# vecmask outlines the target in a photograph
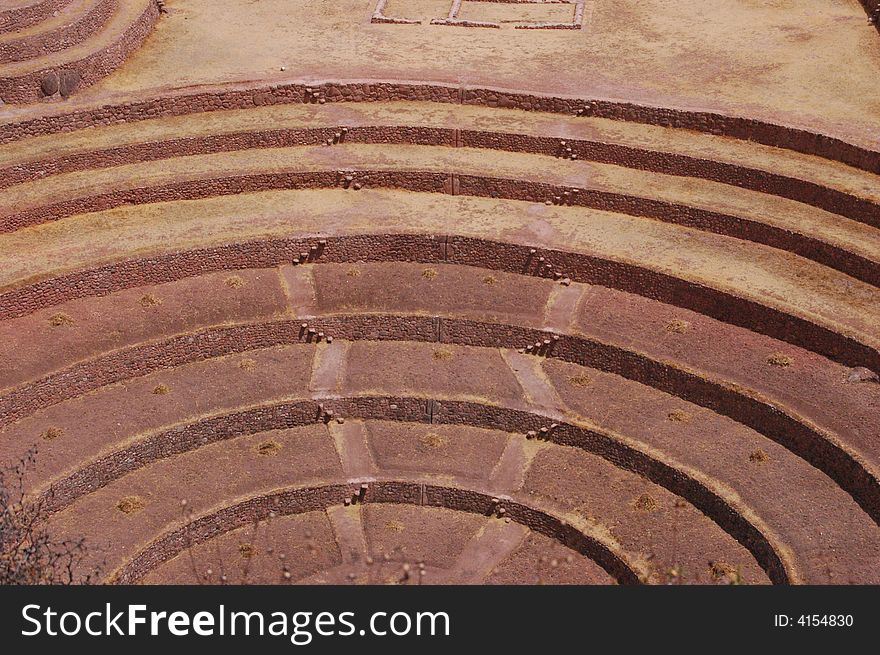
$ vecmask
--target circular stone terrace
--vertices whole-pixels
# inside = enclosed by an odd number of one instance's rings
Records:
[[[872,0],[692,3],[683,1],[481,2],[470,0],[352,0],[331,3],[214,0],[16,0],[0,8],[0,460],[12,466],[36,444],[38,458],[23,480],[27,494],[44,502],[48,530],[59,539],[86,539],[85,571],[99,565],[107,583],[616,584],[859,584],[880,582],[880,7]]]

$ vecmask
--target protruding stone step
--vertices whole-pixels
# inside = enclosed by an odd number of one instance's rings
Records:
[[[365,564],[367,557],[367,545],[361,518],[361,506],[343,506],[328,507],[327,513],[342,557],[342,565],[354,565]]]
[[[490,518],[483,527],[464,547],[456,562],[450,567],[451,571],[443,581],[452,584],[478,584],[484,582],[487,576],[518,548],[529,533],[527,528],[514,522]]]

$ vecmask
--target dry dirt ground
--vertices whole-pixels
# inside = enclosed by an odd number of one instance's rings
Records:
[[[307,80],[368,78],[441,81],[633,101],[658,106],[714,110],[815,128],[876,147],[880,140],[880,43],[857,0],[715,0],[695,3],[688,0],[587,0],[582,30],[469,29],[431,25],[370,25],[376,0],[167,0],[168,14],[121,70],[84,96],[91,100],[111,95],[239,81],[303,79]],[[388,14],[406,17],[412,4],[415,18],[448,12],[446,0],[423,2],[391,0]]]

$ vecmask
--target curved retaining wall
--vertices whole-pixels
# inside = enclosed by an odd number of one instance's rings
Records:
[[[751,141],[835,160],[869,172],[880,173],[880,152],[846,142],[837,138],[800,129],[747,118],[727,116],[718,113],[681,110],[610,101],[523,93],[508,90],[441,84],[380,81],[330,81],[316,84],[291,83],[250,87],[227,85],[204,91],[176,93],[169,91],[167,96],[133,101],[29,119],[4,125],[0,131],[0,144],[24,138],[126,121],[228,109],[239,109],[277,103],[317,102],[319,98],[329,102],[365,102],[403,100],[482,105],[576,115],[587,115],[626,121],[693,130]]]
[[[53,484],[44,497],[48,511],[59,511],[80,497],[104,486],[132,471],[164,458],[192,450],[209,443],[270,430],[293,428],[325,420],[323,410],[331,410],[337,415],[360,419],[468,425],[522,434],[548,426],[555,419],[525,411],[461,401],[435,401],[418,398],[390,397],[355,397],[326,399],[290,401],[238,411],[171,428],[141,440],[125,449],[111,453]],[[558,422],[547,439],[554,443],[578,448],[597,455],[617,466],[647,478],[686,500],[708,516],[752,553],[774,583],[781,584],[799,581],[800,577],[780,552],[787,550],[757,518],[748,519],[742,509],[736,507],[705,483],[681,469],[661,461],[625,443],[611,434]]]
[[[269,518],[270,514],[282,516],[323,510],[342,503],[343,498],[352,496],[354,489],[350,483],[320,487],[295,488],[253,498],[202,517],[183,527],[166,534],[150,544],[111,577],[113,584],[133,584],[157,567],[193,545],[201,543],[235,529]],[[536,532],[543,534],[592,559],[621,584],[640,584],[640,576],[629,563],[600,540],[579,530],[563,520],[545,512],[511,500],[504,500],[506,516]],[[363,502],[374,503],[391,503],[440,507],[490,516],[494,507],[491,496],[477,491],[402,481],[371,481]]]
[[[60,11],[69,4],[72,0],[41,0],[18,8],[0,12],[0,32],[6,32],[22,29],[46,20],[51,17],[55,11]]]
[[[874,26],[876,30],[880,33],[880,0],[859,0],[869,18],[869,20]]]
[[[145,10],[115,41],[79,60],[68,62],[58,66],[54,71],[40,70],[30,72],[21,76],[0,78],[0,99],[6,103],[21,103],[36,102],[44,97],[42,83],[47,73],[66,74],[71,75],[78,81],[70,91],[91,85],[108,75],[121,65],[132,51],[138,48],[152,30],[161,13],[155,0],[150,0]]]
[[[0,43],[0,62],[17,62],[35,58],[66,49],[83,41],[97,33],[108,22],[110,18],[119,8],[119,0],[100,0],[84,15],[74,23],[62,26],[57,29],[10,42]]]
[[[832,478],[838,486],[847,491],[875,522],[880,523],[880,479],[856,452],[838,442],[837,438],[775,404],[746,391],[631,351],[588,338],[565,335],[541,355],[610,372],[700,405],[749,427],[786,448]],[[299,320],[293,319],[213,328],[115,352],[76,365],[20,387],[0,397],[0,426],[7,425],[55,404],[105,386],[165,368],[220,356],[283,344],[300,343],[311,339]],[[425,316],[359,315],[309,319],[309,326],[340,339],[355,341],[369,335],[372,340],[442,342],[468,346],[514,348],[548,338],[552,335],[541,330],[473,321]]]
[[[650,218],[762,244],[796,254],[871,284],[880,286],[880,265],[863,256],[813,237],[758,221],[663,201],[611,192],[523,180],[427,171],[400,170],[394,171],[351,169],[344,171],[308,171],[259,173],[179,181],[155,186],[124,189],[77,198],[0,216],[0,233],[9,232],[75,215],[105,210],[127,205],[138,205],[170,201],[200,199],[272,190],[347,188],[346,175],[354,177],[354,182],[373,188],[378,188],[535,202],[550,202]]]
[[[578,159],[671,175],[703,179],[790,199],[880,228],[880,206],[868,200],[815,183],[744,166],[684,155],[597,141],[475,130],[405,126],[347,126],[343,141],[357,143],[392,143],[477,148],[560,156],[563,150],[559,141],[563,140]],[[0,170],[0,189],[53,175],[177,157],[252,149],[318,145],[334,139],[341,127],[299,128],[238,132],[124,145],[17,164]]]
[[[862,366],[880,372],[880,351],[853,338],[802,318],[739,296],[628,263],[604,259],[588,255],[459,236],[404,234],[372,234],[367,235],[252,241],[123,261],[47,279],[0,293],[0,320],[19,317],[66,301],[88,296],[98,296],[133,287],[163,283],[222,270],[275,267],[290,262],[319,241],[323,242],[314,260],[334,263],[394,261],[454,263],[520,274],[542,276],[537,259],[542,256],[574,281],[614,288],[683,308],[802,347],[849,366]]]

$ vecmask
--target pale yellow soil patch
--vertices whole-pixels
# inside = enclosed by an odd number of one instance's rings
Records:
[[[183,87],[237,81],[298,78],[329,79],[385,78],[477,84],[637,101],[644,103],[744,115],[831,132],[877,148],[879,137],[876,118],[880,113],[880,41],[856,0],[717,0],[701,3],[690,0],[624,0],[588,2],[584,30],[475,29],[424,25],[370,25],[375,0],[266,0],[244,3],[239,0],[167,0],[168,13],[143,45],[120,70],[80,96],[97,100],[111,95],[139,93],[159,87]]]
[[[0,190],[0,212],[8,214],[21,209],[46,204],[46,198],[67,198],[87,196],[119,189],[158,185],[191,179],[262,172],[362,170],[408,170],[455,173],[527,180],[643,197],[714,211],[763,222],[828,241],[871,259],[880,260],[880,231],[864,224],[797,202],[710,181],[653,173],[612,165],[565,160],[530,154],[466,148],[369,144],[343,144],[330,147],[315,146],[250,150],[172,158],[161,162],[146,162],[58,175]]]
[[[369,126],[398,125],[468,129],[613,143],[631,147],[680,154],[750,167],[809,181],[880,203],[880,177],[843,164],[818,157],[731,138],[685,130],[591,117],[570,117],[565,115],[466,105],[418,102],[290,104],[201,113],[98,127],[27,139],[0,146],[0,166],[65,156],[74,153],[180,138],[265,130],[365,125]]]
[[[153,0],[122,0],[119,5],[119,10],[113,13],[109,21],[100,32],[74,46],[39,58],[5,64],[0,64],[0,77],[8,77],[21,76],[33,71],[39,71],[63,66],[67,63],[85,58],[96,52],[109,47],[141,16]]]
[[[0,236],[0,284],[6,286],[105,262],[144,255],[178,250],[258,238],[361,233],[446,233],[449,216],[458,216],[455,234],[552,247],[625,261],[752,298],[760,303],[790,311],[875,344],[880,336],[880,290],[811,261],[770,248],[678,226],[599,211],[504,200],[365,189],[359,192],[336,190],[282,191],[129,207],[77,217]]]
[[[45,34],[70,24],[82,18],[95,4],[95,0],[73,0],[72,2],[49,18],[22,29],[0,33],[0,43],[12,42],[39,34]],[[0,10],[8,10],[10,4],[14,5],[18,3],[7,0],[0,5]]]

